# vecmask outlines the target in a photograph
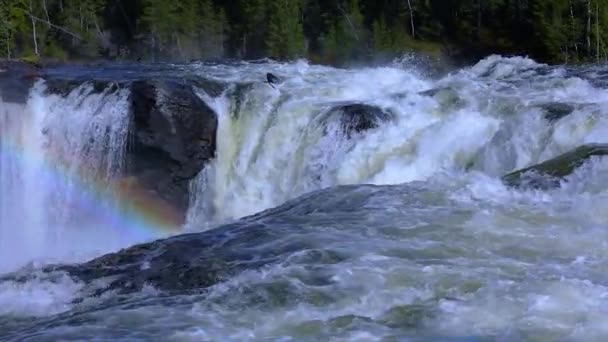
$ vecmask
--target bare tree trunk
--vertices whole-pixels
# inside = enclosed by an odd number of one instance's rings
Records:
[[[570,0],[570,8],[571,26],[572,32],[573,34],[576,30],[575,29],[575,19],[573,9],[573,5],[572,0]],[[576,55],[578,55],[578,44],[575,38],[573,43]]]
[[[59,7],[61,12],[63,13],[64,11],[63,0],[59,0]]]
[[[43,19],[34,16],[32,12],[28,13],[32,21],[35,21],[47,24],[51,27],[61,31],[71,36],[76,39],[80,40],[83,38],[79,35],[69,31],[62,27],[54,24]]]
[[[186,57],[181,44],[181,40],[178,34],[176,33],[175,32],[175,37],[176,43],[178,50],[178,52],[181,58],[185,60],[186,58]]]
[[[48,25],[49,29],[50,27],[50,18],[49,13],[47,7],[46,0],[42,0],[43,6],[43,7],[45,14]]]
[[[411,0],[407,0],[408,7],[410,15],[410,21],[412,38],[414,39],[416,38],[415,31],[414,14],[411,3]]]
[[[600,35],[599,24],[599,4],[597,0],[596,3],[596,58],[598,65],[600,61],[600,38],[599,33]]]
[[[33,33],[34,51],[36,56],[39,56],[38,43],[37,44],[36,29],[36,22],[33,15],[32,16],[33,10],[32,0],[29,1],[30,12],[30,16],[32,25]]]
[[[359,35],[356,28],[351,20],[349,15],[348,14],[343,8],[339,6],[339,9],[343,14],[350,26],[354,36],[356,37],[354,38],[358,41],[360,40]],[[409,0],[408,1],[409,3]]]

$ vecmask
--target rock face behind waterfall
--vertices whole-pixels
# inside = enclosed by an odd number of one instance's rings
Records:
[[[131,100],[133,116],[131,132],[133,139],[128,153],[129,173],[139,178],[145,186],[183,211],[188,208],[188,182],[198,174],[207,160],[213,158],[215,151],[215,134],[217,127],[217,116],[195,93],[191,85],[172,81],[135,81],[131,86]]]
[[[505,184],[515,187],[528,187],[538,189],[546,189],[559,187],[561,180],[572,173],[590,159],[591,157],[608,155],[608,144],[587,144],[579,147],[557,157],[533,166],[507,174],[502,179]]]
[[[223,91],[225,84],[186,73],[180,73],[165,66],[129,65],[122,66],[72,65],[53,67],[40,67],[20,62],[0,62],[0,96],[3,101],[24,104],[28,101],[30,89],[38,79],[44,80],[46,93],[64,97],[72,96],[83,97],[89,94],[110,94],[123,89],[130,89],[130,105],[127,150],[123,178],[119,184],[136,184],[135,188],[153,201],[164,202],[179,218],[174,224],[180,224],[185,218],[189,199],[188,184],[203,168],[206,162],[214,157],[217,122],[217,115],[196,93],[197,89],[202,89],[212,96],[216,96]],[[92,93],[72,93],[84,84],[92,86]]]

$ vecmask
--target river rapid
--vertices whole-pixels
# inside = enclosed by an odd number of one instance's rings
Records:
[[[265,61],[255,63],[164,65],[159,73],[177,73],[228,85],[216,94],[197,87],[196,93],[218,117],[216,157],[191,181],[186,224],[177,232],[152,231],[136,221],[116,218],[114,204],[91,195],[89,190],[100,178],[110,182],[121,174],[128,141],[128,90],[112,88],[97,94],[87,82],[65,95],[50,94],[43,79],[35,83],[25,104],[0,101],[0,340],[51,341],[62,340],[187,341],[266,340],[289,341],[606,341],[608,333],[608,160],[593,158],[562,181],[560,187],[546,190],[508,187],[500,179],[504,174],[547,160],[587,143],[608,143],[608,68],[604,66],[565,67],[541,65],[527,58],[490,56],[475,65],[438,76],[430,73],[414,58],[405,58],[381,67],[342,69],[313,65],[303,61],[284,63]],[[169,237],[145,252],[150,258],[177,243],[185,245],[182,256],[206,267],[213,263],[227,269],[203,288],[168,290],[150,283],[134,291],[110,290],[111,276],[90,280],[72,274],[83,274],[88,260],[126,247]],[[383,110],[389,117],[367,130],[345,132],[333,107],[357,102]],[[264,82],[267,71],[282,78],[274,88]],[[129,66],[108,66],[108,73],[129,70]],[[67,265],[52,270],[47,265]]]

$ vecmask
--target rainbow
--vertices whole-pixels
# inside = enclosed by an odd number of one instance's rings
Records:
[[[166,237],[180,233],[182,229],[183,218],[181,213],[172,205],[158,196],[145,189],[135,177],[120,177],[109,181],[95,176],[93,172],[85,169],[75,170],[69,162],[69,156],[55,156],[51,153],[43,153],[33,148],[29,147],[18,138],[11,137],[15,134],[4,134],[0,129],[0,156],[5,160],[9,158],[16,160],[26,168],[35,168],[36,184],[41,184],[44,188],[44,193],[38,192],[30,196],[48,195],[51,188],[56,193],[70,194],[69,203],[64,204],[67,208],[71,218],[70,226],[88,225],[97,227],[95,229],[113,229],[122,234],[130,235],[135,234],[134,238],[140,240]]]

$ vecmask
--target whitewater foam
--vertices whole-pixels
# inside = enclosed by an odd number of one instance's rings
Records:
[[[434,80],[400,66],[399,61],[393,66],[352,70],[336,70],[299,63],[276,65],[286,80],[277,90],[257,82],[240,92],[227,92],[217,99],[207,99],[219,114],[218,145],[217,160],[199,175],[197,188],[205,190],[190,194],[199,209],[191,211],[189,226],[196,226],[210,221],[215,223],[246,216],[277,205],[304,193],[331,186],[349,184],[393,184],[430,179],[438,174],[477,171],[496,177],[555,156],[584,143],[604,142],[608,133],[606,116],[601,114],[606,109],[608,98],[605,92],[580,77],[567,77],[563,68],[553,68],[522,57],[506,58],[491,55],[474,66]],[[341,133],[338,125],[324,123],[325,114],[335,103],[367,103],[395,113],[395,120],[350,140]],[[542,106],[551,103],[576,104],[575,112],[554,123],[545,119]],[[268,65],[245,65],[245,83],[262,76]],[[421,91],[436,89],[428,96]],[[209,71],[201,66],[200,73]]]
[[[241,222],[258,226],[264,246],[233,239],[239,256],[248,262],[258,261],[260,249],[270,250],[273,262],[225,277],[204,291],[175,295],[148,289],[129,296],[127,302],[86,299],[79,305],[87,310],[74,310],[71,301],[92,286],[67,278],[0,281],[0,303],[11,310],[0,315],[41,316],[49,320],[29,328],[47,339],[82,338],[87,335],[102,338],[181,340],[220,339],[253,340],[332,339],[336,340],[409,338],[413,340],[451,338],[522,340],[529,339],[606,340],[606,270],[607,251],[608,160],[594,158],[563,181],[560,188],[545,191],[509,188],[498,178],[506,172],[545,160],[584,143],[607,142],[607,94],[597,83],[568,68],[537,64],[529,59],[492,56],[473,66],[434,80],[403,66],[402,60],[389,67],[343,70],[304,63],[244,63],[234,66],[196,64],[185,68],[199,74],[234,84],[216,98],[200,90],[198,95],[218,114],[217,156],[192,183],[188,229],[205,229],[294,200]],[[25,109],[0,104],[0,109],[26,112],[31,124],[2,119],[2,132],[29,132],[24,141],[38,152],[58,151],[60,156],[87,153],[78,140],[95,135],[122,110],[123,95],[113,93],[104,98],[114,104],[99,111],[81,109],[77,104],[84,98],[33,98]],[[393,118],[365,132],[348,136],[330,114],[333,107],[346,101],[369,104],[393,113]],[[93,148],[88,163],[80,161],[73,165],[98,167],[105,176],[119,169],[121,144],[114,140],[113,158],[101,157],[108,150]],[[31,229],[28,236],[4,228],[1,235],[58,251],[71,244],[88,245],[63,233],[61,243],[54,246]],[[20,170],[19,159],[6,153],[3,145],[0,163],[3,188]],[[95,129],[84,120],[72,129],[65,128],[74,117],[56,118],[62,107],[100,119]],[[573,112],[553,122],[545,118],[544,104],[561,103],[574,107]],[[269,69],[285,79],[276,89],[261,82]],[[100,243],[100,254],[106,246],[107,236],[93,234],[91,229],[81,236]],[[85,257],[60,255],[54,261],[73,262]],[[1,218],[5,220],[14,209],[3,201]],[[52,115],[42,112],[51,100],[58,104]],[[43,208],[35,218],[46,218],[44,195],[38,204]],[[63,321],[52,314],[69,311],[70,320]],[[240,225],[221,227],[228,237]],[[40,137],[31,127],[51,129]],[[52,138],[50,146],[37,141],[47,136]],[[115,137],[121,137],[123,127],[117,124]],[[217,252],[231,246],[218,244]],[[32,224],[43,230],[55,227]],[[143,262],[140,271],[152,266]]]
[[[108,230],[114,223],[109,221],[102,199],[95,198],[96,184],[108,182],[123,172],[128,124],[128,91],[109,88],[99,93],[90,85],[86,83],[74,89],[66,97],[47,93],[44,81],[38,81],[32,89],[25,105],[0,102],[1,114],[0,120],[1,138],[0,187],[2,194],[0,205],[0,271],[15,269],[29,262],[44,263],[58,260],[71,261],[78,256],[89,258],[93,255],[132,243],[132,238],[121,233],[108,235]]]

